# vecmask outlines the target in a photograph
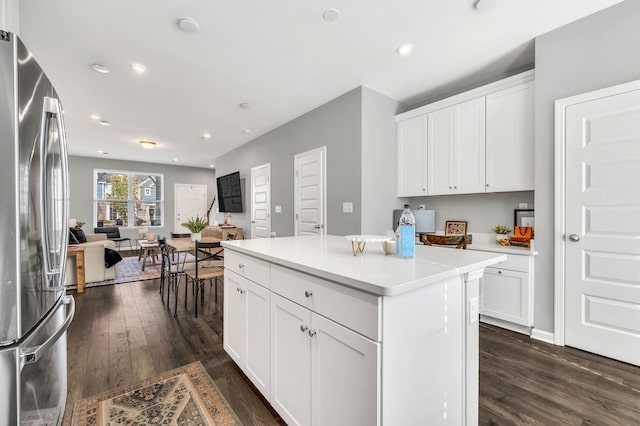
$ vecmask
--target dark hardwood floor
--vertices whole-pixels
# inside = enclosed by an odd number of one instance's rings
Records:
[[[185,313],[182,297],[178,307],[178,318],[174,318],[160,300],[157,280],[92,288],[79,295],[75,294],[78,312],[68,332],[68,396],[65,424],[70,422],[74,402],[101,392],[127,385],[198,360],[202,363],[242,422],[247,425],[274,425],[283,423],[222,349],[222,288],[220,288],[218,307],[213,302],[213,295],[207,286],[206,303],[196,320],[191,303]],[[574,425],[640,425],[640,368],[570,348],[549,345],[503,329],[480,324],[480,402],[479,413],[481,425],[567,424]]]

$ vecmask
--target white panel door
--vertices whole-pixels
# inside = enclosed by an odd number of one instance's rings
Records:
[[[311,339],[311,401],[313,425],[359,425],[366,426],[379,424],[380,390],[379,376],[380,360],[380,348],[378,344],[336,323],[312,312]]]
[[[288,425],[309,425],[311,420],[310,375],[310,338],[309,333],[311,318],[311,312],[307,309],[288,300],[272,292],[271,302],[271,404]]]
[[[295,212],[294,221],[295,235],[314,235],[324,233],[326,222],[325,162],[326,154],[326,146],[303,153],[294,156],[294,208]]]
[[[271,226],[270,211],[271,207],[270,192],[271,188],[270,183],[270,163],[251,168],[251,198],[252,202],[251,209],[251,238],[270,238],[271,232]]]
[[[180,224],[186,222],[189,218],[199,216],[206,219],[207,207],[207,185],[174,184],[174,198],[175,214],[174,233],[189,233],[189,230]]]
[[[427,164],[427,114],[401,121],[397,125],[397,197],[414,196],[422,196],[427,194],[427,178],[426,174]]]
[[[566,124],[566,173],[565,226],[566,232],[565,257],[565,344],[640,366],[640,177],[640,89],[567,106],[565,110]]]

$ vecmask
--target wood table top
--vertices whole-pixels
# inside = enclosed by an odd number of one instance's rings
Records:
[[[177,252],[181,252],[195,250],[195,243],[189,238],[178,238],[167,240],[167,243],[170,248]],[[200,242],[215,243],[220,243],[221,239],[212,237],[203,237]]]

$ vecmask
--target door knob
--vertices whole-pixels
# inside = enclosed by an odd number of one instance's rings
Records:
[[[321,225],[317,224],[319,225],[315,225],[314,228],[316,229],[320,229],[321,227]]]
[[[569,240],[573,242],[577,242],[580,241],[580,236],[577,234],[570,234],[569,239]]]

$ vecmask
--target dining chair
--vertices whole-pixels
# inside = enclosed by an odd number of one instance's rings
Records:
[[[162,237],[157,239],[160,254],[161,258],[161,267],[160,282],[159,293],[161,297],[162,302],[164,302],[164,286],[166,273],[165,269],[166,267],[165,252],[167,245],[166,238]]]
[[[167,307],[170,312],[170,299],[172,289],[174,294],[174,317],[177,317],[177,313],[178,291],[181,279],[185,274],[185,264],[187,253],[181,256],[181,253],[177,253],[177,260],[174,259],[174,254],[170,247],[165,240],[165,244],[161,247],[162,259],[161,290],[162,294],[164,294],[164,284],[167,280]],[[164,278],[162,278],[162,274],[164,274]],[[164,303],[164,298],[161,299]]]
[[[198,295],[200,294],[201,303],[204,304],[204,285],[207,280],[211,283],[215,281],[214,289],[215,295],[215,303],[217,303],[217,294],[218,280],[224,276],[223,265],[217,265],[213,262],[219,261],[223,258],[220,255],[222,248],[218,242],[206,242],[196,241],[195,246],[195,268],[186,271],[187,279],[187,285],[190,279],[192,286],[192,292],[194,296],[194,306],[195,316],[198,317]],[[187,286],[185,285],[185,306],[186,308]]]

